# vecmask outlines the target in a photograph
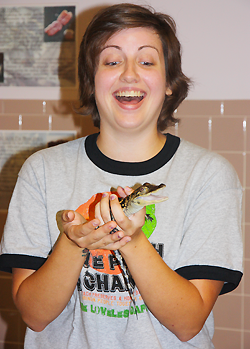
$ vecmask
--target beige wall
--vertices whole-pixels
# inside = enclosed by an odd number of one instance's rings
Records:
[[[177,115],[182,119],[179,126],[171,130],[172,133],[225,156],[233,165],[237,172],[244,189],[243,214],[243,234],[245,250],[245,257],[244,261],[245,275],[239,287],[233,292],[227,295],[220,296],[214,310],[216,328],[214,342],[217,349],[245,349],[250,348],[250,226],[250,100],[240,101],[228,100],[224,102],[224,114],[221,114],[221,101],[197,101],[193,100],[184,102],[177,111]],[[18,121],[20,113],[23,119],[22,130],[49,130],[49,117],[52,118],[52,130],[70,130],[75,129],[80,137],[96,131],[88,117],[82,117],[71,112],[70,104],[66,101],[46,101],[46,109],[42,100],[0,100],[0,130],[16,130],[20,128]],[[0,349],[17,349],[22,348],[25,327],[11,299],[11,276],[5,273],[0,273]],[[0,211],[1,224],[0,231],[1,236],[7,211]]]

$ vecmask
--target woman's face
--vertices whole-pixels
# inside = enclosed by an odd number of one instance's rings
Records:
[[[166,83],[165,64],[161,40],[158,35],[151,28],[145,28],[139,27],[121,30],[115,34],[107,41],[102,50],[100,55],[95,78],[95,98],[101,121],[101,131],[105,129],[116,130],[141,130],[146,127],[157,127],[157,122],[166,94],[171,94],[171,90],[167,89]]]

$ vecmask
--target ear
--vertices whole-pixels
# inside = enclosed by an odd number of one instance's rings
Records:
[[[169,88],[167,88],[166,91],[166,95],[168,96],[172,95],[172,90]]]

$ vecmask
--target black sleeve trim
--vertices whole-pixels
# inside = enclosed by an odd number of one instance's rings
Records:
[[[2,271],[11,273],[12,272],[12,268],[19,268],[37,270],[44,264],[47,259],[47,258],[32,256],[27,255],[11,254],[2,254],[4,255],[0,255],[0,270]]]
[[[222,289],[220,294],[224,294],[233,291],[239,284],[241,280],[243,273],[239,271],[216,266],[198,265],[190,265],[192,266],[187,266],[179,268],[175,271],[180,275],[185,278],[189,280],[196,279],[206,279],[224,281],[224,285]]]

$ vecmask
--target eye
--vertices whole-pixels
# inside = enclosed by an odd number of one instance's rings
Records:
[[[111,61],[113,62],[108,62],[104,64],[107,66],[115,66],[119,64],[119,62],[117,61]]]
[[[151,66],[154,64],[151,62],[145,61],[141,61],[143,62],[139,62],[143,65],[147,66]]]

